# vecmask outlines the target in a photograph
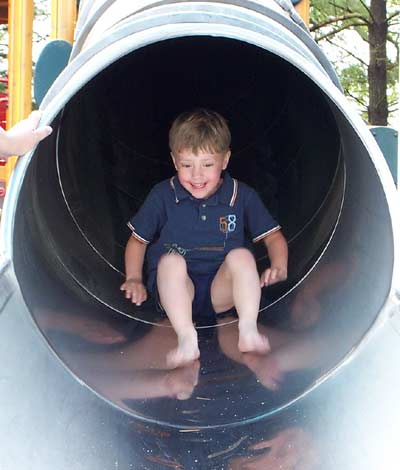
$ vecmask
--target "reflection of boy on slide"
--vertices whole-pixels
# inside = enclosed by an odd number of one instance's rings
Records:
[[[174,122],[170,131],[169,138],[172,159],[177,173],[174,177],[155,186],[139,211],[128,224],[132,231],[125,253],[126,279],[121,288],[132,302],[139,305],[148,297],[142,278],[143,262],[146,253],[149,268],[147,288],[159,299],[178,337],[178,346],[167,354],[167,362],[172,367],[177,367],[197,359],[200,355],[197,338],[197,333],[192,320],[192,308],[196,309],[195,295],[201,292],[203,297],[200,305],[206,303],[212,314],[224,312],[235,306],[239,317],[238,349],[243,352],[267,353],[270,349],[268,338],[258,332],[257,320],[262,287],[284,280],[287,276],[287,244],[278,225],[271,216],[254,190],[223,172],[227,168],[230,156],[230,131],[224,118],[215,112],[201,109],[193,112],[181,114]],[[268,252],[272,266],[259,276],[253,254],[246,247],[248,234],[254,243],[262,240]]]
[[[218,327],[218,339],[221,350],[227,357],[239,363],[246,365],[266,388],[275,391],[279,390],[287,373],[294,371],[319,368],[328,363],[334,347],[341,340],[335,335],[317,334],[312,331],[297,332],[281,330],[260,325],[260,331],[269,337],[272,350],[269,355],[262,355],[251,353],[242,354],[237,348],[237,331],[229,325],[222,325]],[[224,318],[225,323],[230,318]]]
[[[251,444],[248,448],[248,455],[241,457],[236,457],[229,462],[229,470],[294,470],[298,469],[305,470],[309,470],[321,468],[321,461],[315,444],[310,434],[302,428],[298,426],[293,426],[282,430],[272,437],[268,439],[261,440],[255,444]]]

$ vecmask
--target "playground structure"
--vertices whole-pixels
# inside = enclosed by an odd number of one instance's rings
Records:
[[[0,424],[10,432],[2,439],[9,452],[0,456],[0,467],[18,470],[27,460],[31,469],[143,468],[228,469],[258,461],[258,468],[294,468],[396,469],[397,445],[386,430],[398,431],[399,410],[394,407],[400,386],[393,368],[400,356],[399,338],[398,207],[394,185],[381,153],[367,128],[345,103],[335,72],[292,10],[285,10],[279,2],[229,1],[225,2],[141,2],[141,11],[125,2],[81,2],[72,59],[43,100],[44,121],[52,124],[55,132],[17,165],[8,196],[3,228],[5,255],[1,282],[0,359],[9,366],[1,397],[4,408]],[[228,117],[234,134],[232,171],[257,188],[283,225],[290,247],[289,281],[265,293],[259,320],[273,341],[271,356],[243,358],[235,350],[235,319],[199,329],[201,364],[171,372],[161,362],[172,333],[150,304],[138,309],[120,296],[125,220],[135,210],[153,183],[168,175],[163,137],[175,112],[201,103],[217,109]]]
[[[7,121],[7,128],[29,115],[32,107],[32,68],[26,65],[32,62],[32,44],[34,0],[5,0],[0,3],[0,22],[9,24],[9,47],[8,62],[9,80],[7,96],[7,106],[8,110]],[[61,39],[73,43],[78,4],[77,0],[51,0],[51,39]],[[16,157],[10,159],[6,167],[0,167],[0,181],[4,181],[7,186],[16,162]],[[295,1],[295,8],[307,24],[309,19],[309,0]]]
[[[8,128],[28,116],[32,109],[32,67],[28,65],[32,63],[32,42],[34,7],[34,0],[9,0],[0,3],[0,22],[8,24],[9,34],[7,105],[7,128]],[[52,0],[51,5],[51,33],[49,37],[62,39],[72,43],[76,19],[77,7],[77,0]],[[16,163],[16,157],[11,157],[5,167],[0,167],[0,181],[4,181],[7,186]]]
[[[7,94],[8,98],[7,103],[8,112],[7,119],[7,128],[29,115],[32,108],[32,68],[26,65],[32,62],[32,44],[34,0],[7,0],[0,3],[0,22],[9,24],[9,46],[8,61],[9,81]],[[77,0],[51,0],[51,39],[61,39],[73,43],[78,5]],[[0,180],[7,186],[16,163],[16,157],[10,159],[5,167],[0,167]],[[296,3],[295,7],[306,23],[309,18],[309,0],[303,0]]]

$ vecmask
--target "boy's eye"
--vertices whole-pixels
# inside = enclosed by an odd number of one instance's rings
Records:
[[[192,166],[189,164],[182,163],[181,166],[183,168],[189,168]]]
[[[203,166],[207,167],[211,167],[215,164],[211,162],[208,163],[204,163],[206,164]]]

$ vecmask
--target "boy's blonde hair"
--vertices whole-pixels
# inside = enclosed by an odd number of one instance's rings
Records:
[[[182,113],[174,120],[169,133],[169,145],[172,153],[176,153],[189,148],[196,156],[200,150],[215,153],[224,153],[229,150],[231,141],[231,134],[226,120],[217,112],[205,109],[196,109],[196,110]]]

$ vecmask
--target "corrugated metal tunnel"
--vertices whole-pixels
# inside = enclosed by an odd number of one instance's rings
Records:
[[[139,420],[178,429],[210,429],[250,423],[279,412],[309,392],[346,360],[390,308],[384,308],[396,290],[395,220],[394,191],[386,165],[366,127],[349,111],[329,64],[300,25],[274,2],[166,2],[123,7],[122,2],[105,2],[92,8],[83,2],[73,60],[50,90],[44,102],[45,118],[55,130],[16,170],[6,210],[4,236],[24,303],[48,344],[77,379],[106,400]],[[165,380],[162,345],[171,341],[172,330],[160,318],[151,301],[139,309],[126,301],[118,290],[123,278],[123,251],[130,230],[125,225],[155,183],[172,175],[167,139],[168,127],[179,112],[199,106],[218,110],[228,119],[233,136],[230,174],[256,188],[268,207],[280,222],[290,246],[289,281],[264,291],[259,321],[269,334],[278,363],[285,364],[278,378],[264,373],[268,365],[243,362],[232,349],[236,320],[229,318],[200,332],[201,370],[195,381],[192,369],[184,380],[157,382],[157,370]],[[260,268],[269,261],[259,253]]]

